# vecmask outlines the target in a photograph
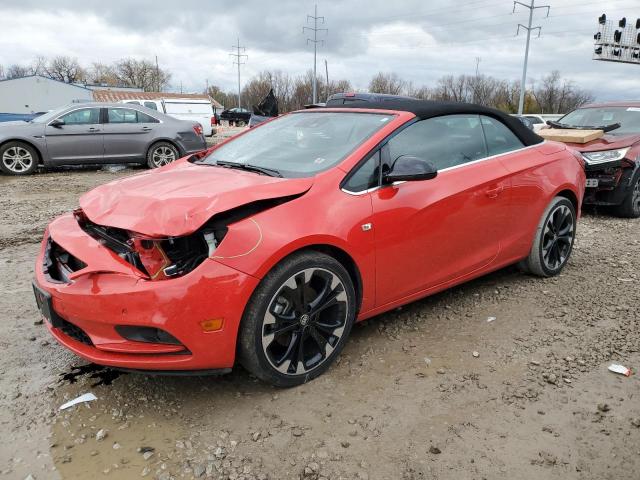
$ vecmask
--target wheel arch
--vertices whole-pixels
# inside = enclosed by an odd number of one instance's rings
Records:
[[[578,197],[574,191],[568,188],[566,188],[557,192],[555,196],[559,196],[568,199],[573,205],[576,213],[580,211],[580,206]]]
[[[44,164],[44,156],[42,152],[38,146],[34,142],[20,138],[12,138],[0,141],[0,148],[1,148],[8,143],[13,142],[20,142],[28,145],[34,149],[38,157],[37,162],[38,160],[38,165],[43,166]]]
[[[259,278],[262,278],[284,260],[292,256],[303,252],[314,251],[322,253],[332,257],[342,264],[347,271],[353,283],[356,296],[356,314],[359,313],[362,303],[364,286],[360,269],[357,264],[352,255],[342,248],[333,244],[317,242],[318,243],[310,243],[300,246],[281,255],[274,259],[272,258],[267,269]]]
[[[149,143],[146,151],[145,158],[147,158],[151,150],[156,144],[161,143],[168,143],[177,149],[179,156],[178,158],[182,157],[185,153],[179,144],[175,139],[167,138],[156,138]]]

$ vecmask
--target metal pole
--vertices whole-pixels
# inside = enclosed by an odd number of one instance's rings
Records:
[[[159,92],[160,90],[160,78],[159,73],[158,58],[156,54],[155,58],[156,68],[156,91]]]
[[[326,58],[324,61],[325,63],[326,82],[326,100],[328,100],[329,94],[329,84],[328,65]]]
[[[238,44],[231,47],[237,52],[229,54],[235,58],[234,64],[237,64],[237,70],[238,92],[237,96],[238,104],[238,108],[242,107],[241,106],[241,74],[240,72],[241,66],[245,63],[240,60],[243,58],[247,59],[249,57],[245,54],[240,52],[246,52],[246,47],[240,46],[239,37],[237,38]]]
[[[520,96],[519,101],[518,114],[521,115],[523,114],[524,102],[526,86],[526,79],[528,59],[529,50],[530,42],[530,38],[534,8],[534,0],[531,0],[529,11],[529,17],[527,31],[527,35],[525,53],[521,83]]]
[[[317,54],[317,5],[316,3],[314,13],[314,58],[313,81],[313,98],[312,102],[313,104],[317,103],[317,76],[316,72]]]
[[[525,53],[521,83],[519,103],[518,110],[518,114],[522,115],[524,107],[525,94],[526,90],[526,80],[530,42],[530,35],[532,30],[538,30],[538,37],[540,37],[541,30],[541,26],[532,27],[533,12],[537,9],[547,9],[547,17],[549,16],[550,6],[547,5],[543,6],[534,6],[534,0],[530,0],[530,4],[526,4],[517,0],[515,0],[514,3],[513,12],[515,12],[517,4],[529,9],[529,14],[528,27],[518,23],[517,35],[518,35],[521,27],[527,31],[527,35]]]
[[[317,15],[317,3],[314,8],[314,15],[307,15],[307,24],[311,18],[313,21],[313,27],[307,27],[303,26],[302,31],[304,33],[308,30],[313,31],[313,39],[307,37],[307,44],[311,41],[314,45],[313,76],[312,83],[312,103],[317,103],[317,44],[324,41],[316,39],[318,31],[328,32],[327,28],[318,28],[318,19],[322,25],[325,22],[324,17]]]
[[[240,63],[239,61],[237,67],[238,87],[238,108],[241,108],[241,90]],[[238,50],[238,55],[240,54],[240,50],[239,45],[240,45],[239,38],[239,36],[237,40]]]

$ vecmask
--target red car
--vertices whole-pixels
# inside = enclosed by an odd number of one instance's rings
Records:
[[[103,185],[80,197],[80,209],[55,219],[46,230],[36,265],[35,295],[49,331],[59,342],[82,357],[98,364],[134,370],[221,372],[229,371],[237,360],[260,379],[279,386],[300,385],[325,371],[341,350],[354,323],[516,262],[535,275],[550,276],[560,273],[571,253],[586,179],[581,158],[561,144],[544,141],[515,119],[495,110],[471,105],[415,101],[399,101],[348,108],[306,110],[285,115],[233,138],[198,157],[184,158],[170,165]]]
[[[587,105],[573,111],[551,125],[560,127],[584,129],[601,128],[607,133],[602,138],[583,144],[568,144],[579,152],[584,156],[587,179],[584,203],[610,207],[614,213],[621,217],[634,218],[640,217],[640,102],[612,102]]]

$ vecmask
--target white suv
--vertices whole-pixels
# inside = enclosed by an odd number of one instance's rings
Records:
[[[215,123],[214,110],[212,103],[208,100],[202,99],[188,99],[173,98],[169,99],[155,99],[151,100],[141,99],[135,99],[121,100],[120,103],[126,103],[140,105],[158,111],[175,118],[183,120],[195,121],[201,124],[205,136],[211,136],[213,133],[213,124]]]

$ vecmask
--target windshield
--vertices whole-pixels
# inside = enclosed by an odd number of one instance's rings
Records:
[[[69,105],[50,111],[46,113],[31,120],[32,123],[46,123],[56,118],[63,112],[69,108]]]
[[[609,125],[618,123],[622,126],[607,133],[614,135],[622,135],[640,133],[640,107],[600,107],[598,108],[582,108],[574,111],[561,118],[557,123],[578,127],[584,127],[591,126],[596,127]]]
[[[393,115],[367,113],[329,112],[314,111],[290,114],[264,124],[223,145],[204,158],[201,163],[212,165],[219,164],[238,164],[272,170],[284,177],[307,177],[328,169],[337,164],[391,119]]]

